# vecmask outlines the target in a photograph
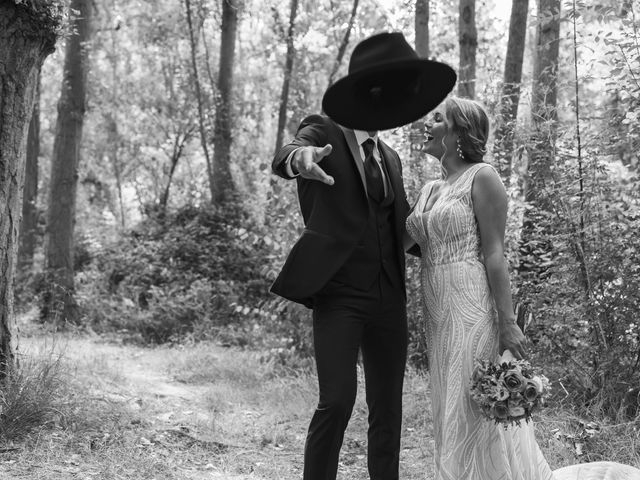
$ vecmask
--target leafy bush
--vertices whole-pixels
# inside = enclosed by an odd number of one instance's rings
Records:
[[[224,209],[185,207],[162,218],[149,218],[115,245],[91,254],[92,264],[76,275],[78,299],[84,310],[87,322],[93,330],[100,332],[118,331],[132,341],[147,343],[213,339],[225,345],[248,346],[265,350],[265,361],[272,361],[282,366],[308,368],[312,351],[310,314],[307,309],[270,294],[268,290],[296,234],[296,214],[273,217],[268,225],[258,225],[251,222],[237,203]],[[291,192],[283,194],[291,201]]]
[[[256,258],[266,257],[268,253],[263,237],[248,228],[248,223],[240,208],[231,206],[217,211],[188,206],[162,219],[148,219],[116,245],[98,252],[92,268],[78,276],[79,295],[93,329],[101,330],[125,330],[144,342],[159,343],[177,339],[196,329],[200,331],[241,321],[243,312],[236,307],[240,304],[260,305],[267,296],[269,282],[256,266]]]
[[[575,404],[600,404],[606,407],[606,414],[614,418],[623,409],[632,417],[638,414],[640,398],[633,398],[633,388],[640,384],[640,324],[638,317],[640,302],[640,238],[637,234],[640,223],[639,177],[614,161],[605,162],[593,153],[583,159],[586,170],[584,188],[580,190],[574,158],[561,149],[552,173],[552,180],[545,191],[555,208],[555,212],[534,212],[538,228],[533,241],[544,246],[543,269],[538,268],[537,276],[520,275],[521,290],[535,313],[536,322],[531,333],[541,360],[559,383],[571,392]],[[528,263],[541,265],[541,256],[532,247]]]

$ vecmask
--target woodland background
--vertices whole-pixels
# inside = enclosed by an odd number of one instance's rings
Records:
[[[507,244],[514,291],[534,347],[531,360],[549,375],[554,387],[553,408],[567,408],[589,419],[625,425],[637,433],[640,411],[640,121],[640,5],[639,1],[482,0],[221,0],[0,1],[0,377],[7,381],[18,373],[16,313],[35,310],[42,327],[118,336],[122,341],[151,345],[212,341],[256,352],[283,372],[313,370],[308,310],[268,294],[268,288],[302,229],[294,183],[275,178],[269,168],[275,149],[292,138],[302,117],[318,111],[326,87],[346,72],[349,54],[357,42],[379,31],[402,31],[421,56],[447,62],[459,71],[457,94],[482,101],[490,113],[494,131],[487,160],[498,168],[511,198]],[[423,183],[439,175],[438,161],[421,152],[424,125],[417,123],[381,134],[401,155],[409,201],[415,199]],[[416,260],[409,261],[410,368],[428,369],[422,333]],[[586,425],[577,435],[585,442],[595,431]]]

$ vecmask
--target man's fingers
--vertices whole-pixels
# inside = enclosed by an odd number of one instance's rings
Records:
[[[329,155],[332,151],[332,144],[328,144],[321,148],[317,147],[314,147],[313,156],[313,161],[316,163],[320,162],[323,158]]]
[[[313,177],[311,178],[321,181],[326,184],[330,185],[334,185],[334,180],[332,176],[327,175],[321,167],[314,163],[311,167],[308,173]]]
[[[328,185],[334,185],[334,180],[332,176],[327,175],[321,167],[316,163],[318,162],[332,151],[332,146],[328,144],[323,147],[305,147],[301,152],[297,168],[301,176],[304,178],[320,181]]]

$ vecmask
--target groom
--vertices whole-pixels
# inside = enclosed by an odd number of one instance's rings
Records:
[[[441,63],[420,59],[400,33],[382,33],[364,40],[355,47],[350,60],[349,74],[330,87],[323,97],[323,108],[330,118],[318,115],[309,116],[300,124],[294,140],[275,154],[272,166],[274,173],[286,179],[296,178],[299,201],[305,227],[272,287],[272,292],[313,309],[313,336],[319,386],[319,403],[310,424],[305,447],[304,480],[332,480],[336,478],[339,452],[356,397],[358,351],[362,353],[369,416],[368,445],[368,467],[371,480],[390,480],[398,478],[401,425],[401,401],[407,346],[405,263],[402,239],[409,207],[403,185],[401,163],[397,153],[379,138],[377,131],[397,127],[418,119],[436,106],[452,89],[456,76],[451,68]]]

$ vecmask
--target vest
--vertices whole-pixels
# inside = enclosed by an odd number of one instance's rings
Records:
[[[396,239],[394,215],[394,193],[387,181],[388,193],[383,201],[378,203],[369,197],[369,209],[368,220],[362,237],[357,244],[353,252],[342,267],[331,280],[365,291],[370,289],[381,273],[385,273],[393,285],[399,289],[403,288],[404,273],[401,268],[398,255],[398,243],[400,239]]]

